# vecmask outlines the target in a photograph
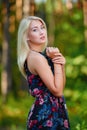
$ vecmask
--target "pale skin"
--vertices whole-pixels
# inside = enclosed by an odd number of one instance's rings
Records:
[[[58,48],[51,47],[47,47],[46,50],[46,52],[47,56],[51,58],[54,65],[54,76],[49,65],[48,64],[48,63],[45,57],[39,53],[37,53],[42,51],[42,48],[45,43],[47,39],[47,33],[46,29],[45,29],[43,24],[38,20],[33,20],[30,25],[29,30],[28,28],[28,33],[27,38],[29,41],[28,43],[31,50],[28,55],[27,60],[28,68],[32,74],[37,75],[39,75],[42,80],[46,86],[49,90],[54,96],[59,97],[63,95],[63,92],[65,84],[65,70],[64,72],[65,59],[64,57],[60,52]]]

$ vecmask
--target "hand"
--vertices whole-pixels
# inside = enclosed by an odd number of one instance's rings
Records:
[[[47,56],[51,58],[52,60],[57,54],[58,56],[59,50],[59,49],[54,47],[48,47],[47,46],[46,51]]]
[[[64,56],[60,53],[55,54],[57,55],[52,59],[52,61],[54,64],[58,64],[65,65],[66,61]]]

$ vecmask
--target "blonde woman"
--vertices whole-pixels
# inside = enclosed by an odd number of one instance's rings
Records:
[[[28,115],[27,124],[27,130],[70,130],[70,128],[65,101],[63,94],[63,92],[65,84],[65,74],[64,70],[65,60],[64,56],[61,54],[58,48],[48,47],[47,46],[48,41],[47,34],[47,30],[45,22],[40,18],[35,16],[28,16],[30,17],[23,18],[20,23],[18,33],[18,43],[17,47],[18,59],[17,58],[18,62],[19,69],[23,75],[26,79],[29,85],[29,91],[31,95],[35,97],[35,101],[31,108],[31,109]]]

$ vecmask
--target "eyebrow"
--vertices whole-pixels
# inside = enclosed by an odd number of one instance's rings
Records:
[[[38,26],[33,26],[35,27],[31,27],[31,29],[36,28],[38,28]]]
[[[31,27],[31,29],[38,28],[38,26],[33,26],[35,27]],[[44,26],[44,24],[42,22],[40,26]]]

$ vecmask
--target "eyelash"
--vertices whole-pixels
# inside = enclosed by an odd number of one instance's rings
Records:
[[[43,29],[46,27],[44,26],[40,27]]]
[[[45,26],[41,26],[41,29],[45,29]],[[33,29],[33,31],[37,31],[37,27],[36,29]]]

